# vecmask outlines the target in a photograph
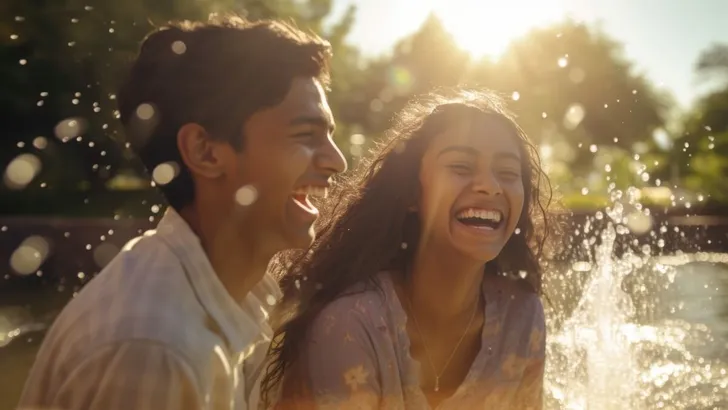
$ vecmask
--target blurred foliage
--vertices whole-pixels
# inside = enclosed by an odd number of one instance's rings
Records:
[[[499,59],[476,59],[460,48],[436,16],[431,15],[416,32],[397,42],[388,54],[366,59],[346,38],[357,16],[354,6],[332,19],[332,0],[132,0],[128,2],[65,0],[8,0],[0,5],[0,110],[7,118],[4,138],[0,142],[0,161],[4,166],[23,152],[38,156],[43,170],[16,198],[15,212],[5,205],[3,213],[30,211],[18,197],[32,201],[37,191],[50,190],[48,194],[78,191],[94,199],[120,187],[137,189],[148,185],[131,152],[125,147],[116,112],[114,91],[147,32],[169,20],[187,19],[204,20],[209,13],[236,12],[252,18],[284,18],[326,37],[334,46],[333,77],[329,98],[338,123],[337,140],[353,163],[389,127],[392,117],[410,98],[439,86],[485,86],[504,94],[524,130],[540,145],[543,162],[558,187],[576,208],[587,206],[586,197],[600,197],[611,183],[618,187],[654,185],[657,177],[662,184],[709,192],[712,199],[728,201],[726,181],[721,177],[728,164],[728,86],[702,99],[686,116],[679,134],[668,148],[657,143],[652,134],[665,128],[671,98],[657,91],[622,54],[621,46],[597,28],[568,20],[532,31],[514,41]],[[697,71],[713,78],[728,73],[728,47],[716,45],[708,49],[696,65]],[[85,127],[82,137],[64,141],[54,136],[54,127],[66,118],[81,118]]]
[[[728,181],[725,177],[728,173],[728,44],[716,44],[706,49],[700,57],[696,65],[696,71],[707,79],[716,80],[721,84],[718,89],[700,98],[692,109],[684,116],[681,126],[679,138],[676,138],[668,156],[672,165],[670,170],[675,178],[682,182],[683,186],[691,191],[700,192],[716,202],[728,203]]]

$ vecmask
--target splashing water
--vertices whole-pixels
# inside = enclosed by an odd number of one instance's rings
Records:
[[[611,194],[615,204],[607,210],[606,227],[597,235],[583,241],[583,249],[593,249],[594,242],[599,242],[590,261],[576,261],[566,273],[554,275],[560,283],[547,283],[547,295],[560,297],[556,304],[573,304],[572,308],[557,306],[550,314],[550,334],[547,349],[546,392],[548,409],[588,410],[717,409],[728,408],[728,344],[715,337],[716,323],[726,327],[718,312],[709,312],[704,304],[696,309],[700,317],[682,320],[675,315],[659,314],[670,304],[665,295],[675,287],[681,271],[692,288],[709,289],[708,284],[698,286],[700,275],[715,278],[722,275],[724,294],[728,288],[727,254],[680,255],[680,258],[649,255],[649,246],[643,245],[638,252],[627,250],[619,257],[613,256],[619,236],[630,232],[623,224],[630,220],[628,211],[644,213],[628,190],[626,201],[619,190]],[[684,296],[668,311],[672,314],[685,309]],[[684,272],[696,263],[713,262],[700,267],[700,272]],[[578,302],[571,301],[578,284],[583,284]],[[584,234],[593,230],[589,220],[584,227]],[[713,298],[703,293],[695,299],[706,300]]]

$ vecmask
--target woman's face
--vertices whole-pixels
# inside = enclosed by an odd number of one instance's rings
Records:
[[[523,158],[514,132],[505,121],[494,115],[480,115],[472,119],[454,124],[433,138],[422,159],[420,171],[421,194],[418,210],[422,230],[420,244],[433,250],[442,249],[448,253],[451,251],[478,262],[488,262],[496,257],[514,232],[524,205],[524,191],[522,169]]]

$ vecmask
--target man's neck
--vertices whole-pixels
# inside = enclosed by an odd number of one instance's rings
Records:
[[[228,220],[218,212],[200,212],[195,207],[191,206],[179,211],[180,215],[199,238],[203,249],[215,273],[228,292],[238,303],[242,303],[247,295],[264,276],[273,253],[265,252],[258,245],[261,241],[255,241],[252,233],[246,237],[241,236],[239,231],[240,227]]]

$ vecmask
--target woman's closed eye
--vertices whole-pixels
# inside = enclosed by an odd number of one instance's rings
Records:
[[[507,169],[502,170],[498,171],[498,175],[502,178],[506,180],[516,180],[521,178],[521,174],[520,171],[513,170]]]
[[[464,163],[454,163],[447,166],[449,167],[452,171],[459,175],[467,175],[471,173],[472,173],[473,169],[472,165]]]

